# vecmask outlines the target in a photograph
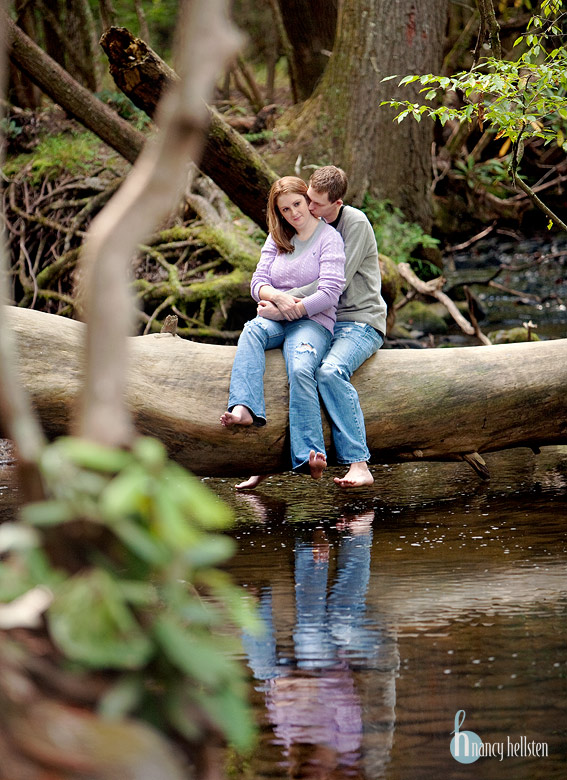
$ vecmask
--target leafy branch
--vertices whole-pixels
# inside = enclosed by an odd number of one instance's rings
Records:
[[[398,111],[393,120],[399,123],[408,117],[420,122],[423,116],[437,120],[443,125],[450,120],[470,123],[476,121],[481,131],[487,124],[498,139],[505,138],[505,144],[512,152],[509,173],[514,185],[525,192],[539,209],[543,205],[518,173],[525,139],[540,138],[545,145],[553,143],[567,152],[565,124],[567,120],[567,53],[564,47],[557,46],[547,51],[544,45],[553,37],[562,37],[562,30],[558,23],[561,18],[548,19],[562,7],[558,0],[542,0],[542,16],[535,15],[531,18],[526,32],[515,41],[514,46],[524,43],[527,49],[514,61],[493,57],[487,57],[467,71],[460,72],[450,77],[431,74],[404,76],[399,82],[399,87],[417,83],[421,85],[419,92],[427,103],[395,100],[381,101],[380,106],[388,106]],[[458,107],[442,104],[448,92],[457,93],[463,105]],[[546,207],[543,209],[553,223],[567,231],[567,225]],[[395,75],[386,77],[383,82],[400,77]]]

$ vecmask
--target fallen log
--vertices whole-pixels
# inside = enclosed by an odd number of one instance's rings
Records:
[[[378,351],[352,378],[359,393],[366,421],[368,442],[375,464],[412,460],[467,460],[480,475],[487,476],[481,453],[525,446],[537,451],[542,446],[567,443],[567,339],[517,344],[446,349]],[[222,428],[218,419],[226,407],[234,347],[202,344],[167,334],[130,337],[128,387],[128,400],[138,431],[163,440],[171,456],[200,476],[233,476],[284,471],[289,468],[287,432],[288,390],[281,350],[268,352],[265,383],[268,424],[262,428]],[[49,437],[67,433],[82,380],[84,359],[85,324],[33,310],[8,307],[8,320],[17,336],[21,379]],[[328,425],[325,438],[330,441]]]
[[[207,105],[209,126],[206,142],[199,165],[200,169],[216,183],[241,210],[261,227],[266,230],[265,206],[271,184],[278,177],[248,142],[224,120],[220,113]],[[108,58],[110,73],[119,89],[140,109],[153,119],[163,92],[179,77],[143,40],[133,36],[125,27],[111,27],[103,33],[100,43]]]
[[[44,92],[71,115],[132,163],[136,160],[145,143],[145,135],[136,129],[74,79],[38,46],[0,8],[0,27],[5,28],[7,48],[12,63]],[[229,126],[214,108],[207,106],[209,124],[206,144],[200,166],[201,170],[215,182],[241,210],[261,227],[266,230],[265,206],[270,186],[277,176],[248,142],[235,130]],[[135,104],[153,118],[164,89],[179,77],[142,40],[133,37],[125,28],[111,28],[103,35],[102,42],[110,62],[111,71],[117,85]]]

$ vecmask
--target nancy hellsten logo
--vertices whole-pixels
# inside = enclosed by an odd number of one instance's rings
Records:
[[[464,710],[459,710],[455,716],[453,736],[450,745],[451,755],[459,762],[465,764],[472,763],[482,757],[496,758],[502,761],[504,758],[523,757],[548,757],[548,743],[530,740],[525,735],[515,739],[507,736],[505,741],[495,742],[484,742],[476,732],[461,730],[466,714]]]

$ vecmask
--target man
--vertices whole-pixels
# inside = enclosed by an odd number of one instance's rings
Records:
[[[349,380],[355,370],[382,346],[386,329],[387,308],[381,294],[381,280],[376,242],[372,226],[362,211],[342,203],[348,184],[346,173],[335,166],[324,166],[313,173],[310,179],[307,193],[312,214],[335,227],[343,238],[346,258],[345,270],[346,284],[337,306],[337,319],[331,346],[315,374],[313,383],[304,390],[308,396],[320,394],[330,419],[337,461],[349,467],[344,477],[333,479],[338,486],[347,488],[371,485],[374,481],[367,464],[370,455],[366,442],[364,419],[357,392]],[[311,294],[318,285],[314,284],[288,291],[291,303]],[[272,304],[261,302],[257,313],[274,319],[278,316]],[[237,489],[249,489],[257,486],[265,477],[255,476],[238,485]],[[321,425],[321,419],[312,421],[314,425]],[[318,452],[316,457],[325,458]]]

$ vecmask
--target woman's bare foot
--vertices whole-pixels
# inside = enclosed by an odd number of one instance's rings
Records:
[[[254,422],[251,414],[247,407],[240,405],[235,405],[231,411],[226,411],[220,418],[221,426],[228,427],[235,425],[249,426]]]
[[[249,477],[249,479],[239,484],[235,485],[235,489],[238,490],[254,489],[263,481],[267,478],[268,475],[257,475]]]
[[[367,462],[363,461],[361,462],[356,462],[351,464],[347,473],[343,478],[334,478],[334,483],[343,488],[347,488],[368,486],[373,484],[374,479],[368,468]]]
[[[324,470],[327,468],[326,456],[322,453],[311,450],[309,456],[309,466],[311,477],[314,479],[320,479]]]

